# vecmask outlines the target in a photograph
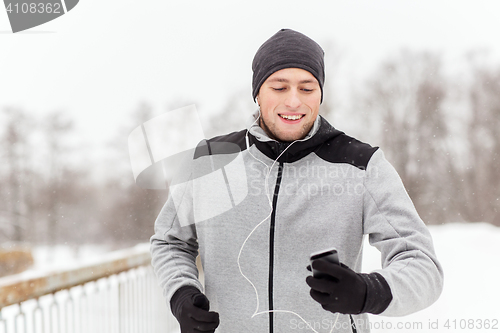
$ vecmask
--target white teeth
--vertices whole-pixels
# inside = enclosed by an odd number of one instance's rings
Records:
[[[301,118],[302,118],[303,115],[282,115],[280,114],[281,117],[288,120],[297,120]]]

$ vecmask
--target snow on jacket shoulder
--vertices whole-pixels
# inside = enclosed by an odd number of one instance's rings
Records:
[[[335,332],[351,332],[349,316],[332,314],[324,309],[310,297],[305,279],[310,273],[307,269],[310,253],[336,246],[341,261],[357,272],[361,271],[363,236],[368,235],[371,244],[381,251],[382,268],[378,271],[390,286],[392,299],[381,315],[396,316],[409,314],[430,305],[438,298],[442,288],[442,269],[434,253],[431,236],[416,211],[396,171],[386,160],[381,150],[360,142],[331,127],[323,118],[319,117],[314,134],[289,146],[266,138],[258,128],[251,128],[248,134],[249,148],[245,143],[246,130],[215,138],[198,148],[192,161],[184,170],[183,180],[170,187],[169,198],[155,222],[155,233],[151,239],[152,262],[167,300],[182,286],[190,285],[204,291],[210,301],[211,309],[220,313],[220,325],[216,332],[277,332],[304,331],[329,332],[335,322]],[[353,316],[358,332],[369,332],[367,314]],[[199,251],[204,272],[204,286],[199,282],[195,259]],[[367,301],[376,302],[378,296],[367,294]]]

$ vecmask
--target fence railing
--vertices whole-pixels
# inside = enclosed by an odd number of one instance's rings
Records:
[[[178,324],[168,309],[150,263],[151,259],[148,246],[143,245],[129,249],[114,252],[104,256],[94,263],[62,270],[38,273],[23,273],[0,278],[0,333],[97,333],[101,332],[112,333],[158,332],[167,333],[179,332]]]

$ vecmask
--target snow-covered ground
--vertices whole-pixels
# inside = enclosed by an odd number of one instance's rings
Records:
[[[445,278],[443,293],[436,303],[428,308],[409,316],[394,318],[378,316],[371,316],[372,332],[378,333],[385,332],[479,332],[500,331],[500,283],[498,279],[500,275],[500,228],[484,223],[455,223],[438,226],[430,226],[438,258],[443,266]],[[379,251],[366,244],[365,253],[364,270],[368,271],[380,267]]]
[[[88,245],[72,246],[63,245],[51,246],[41,246],[35,247],[32,254],[34,259],[34,264],[30,271],[50,271],[56,269],[62,269],[86,264],[94,262],[103,254],[111,251],[111,247],[100,244],[86,244]]]

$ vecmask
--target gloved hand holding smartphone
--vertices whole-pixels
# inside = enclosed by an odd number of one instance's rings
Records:
[[[340,263],[337,251],[334,247],[329,249],[311,254],[311,269],[314,275],[306,277],[306,283],[311,287],[310,294],[313,299],[319,303],[324,309],[334,313],[353,314],[358,314],[363,312],[367,293],[367,284],[363,276],[369,274],[361,274],[355,272],[345,265]]]

